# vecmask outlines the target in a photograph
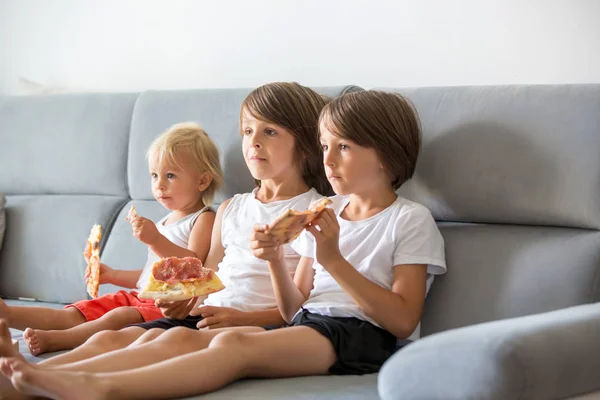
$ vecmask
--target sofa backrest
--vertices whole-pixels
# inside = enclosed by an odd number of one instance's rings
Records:
[[[439,222],[445,240],[448,274],[436,279],[426,303],[422,327],[423,335],[475,323],[548,311],[573,305],[600,301],[600,84],[589,85],[454,87],[390,89],[402,93],[413,102],[421,118],[423,131],[423,148],[414,178],[399,190],[401,194],[427,206]]]
[[[253,181],[245,166],[242,156],[239,129],[239,114],[241,103],[251,89],[224,89],[220,90],[154,91],[126,94],[78,94],[31,97],[0,97],[0,192],[7,194],[6,237],[0,255],[0,295],[13,298],[23,297],[56,302],[73,302],[87,297],[83,280],[85,265],[82,254],[85,241],[93,224],[98,223],[104,227],[101,260],[114,268],[141,269],[146,259],[147,247],[134,239],[124,216],[131,203],[135,204],[140,214],[156,220],[167,213],[152,197],[145,153],[150,142],[172,124],[184,121],[197,121],[206,129],[220,149],[226,184],[216,201],[253,189]],[[359,89],[353,86],[316,88],[322,94],[333,96]],[[113,291],[117,288],[102,285],[100,294]]]

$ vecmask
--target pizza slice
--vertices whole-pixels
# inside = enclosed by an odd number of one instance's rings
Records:
[[[306,227],[319,216],[322,211],[330,204],[332,203],[330,199],[326,197],[313,203],[309,209],[301,212],[293,210],[288,210],[281,215],[272,223],[268,227],[265,233],[272,235],[278,239],[281,244],[285,244],[295,240]]]
[[[130,222],[139,217],[134,205],[132,205],[128,212],[126,217],[125,220]]]
[[[139,298],[152,299],[161,299],[170,301],[183,300],[189,299],[194,297],[207,295],[224,289],[224,286],[213,270],[203,267],[202,263],[199,259],[192,257],[179,258],[175,257],[168,257],[155,262],[152,268],[152,272],[146,285],[138,295]]]
[[[102,234],[102,229],[100,225],[95,224],[92,228],[88,239],[87,240],[83,255],[87,263],[84,278],[85,278],[87,293],[93,298],[98,298],[98,291],[100,275],[100,242]]]

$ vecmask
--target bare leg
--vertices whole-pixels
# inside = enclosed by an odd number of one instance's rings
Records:
[[[6,319],[10,327],[21,330],[31,327],[38,329],[69,329],[87,321],[81,312],[74,307],[70,307],[66,309],[54,309],[42,307],[10,306],[0,299],[0,318]]]
[[[162,334],[158,335],[154,329],[141,336],[138,340],[144,342],[148,336],[154,339],[142,344],[134,343],[125,349],[117,350],[102,354],[95,357],[72,363],[60,365],[52,368],[54,370],[83,371],[88,372],[114,372],[147,366],[158,362],[207,348],[214,337],[223,332],[234,330],[238,332],[265,332],[261,327],[237,327],[209,330],[196,330],[183,327],[178,327],[166,331],[162,330]]]
[[[100,332],[94,335],[82,345],[67,353],[56,356],[38,363],[36,367],[52,367],[84,360],[111,351],[125,348],[132,343],[143,334],[147,330],[137,327],[129,327],[118,331],[106,331]]]
[[[96,374],[39,369],[33,368],[25,362],[14,359],[1,359],[0,370],[11,379],[16,388],[28,394],[67,400],[92,399],[165,399],[195,395],[213,391],[243,377],[282,377],[326,374],[336,358],[331,342],[312,328],[305,327],[294,327],[259,333],[223,332],[212,340],[208,349],[177,357],[150,366],[120,372]]]
[[[14,349],[8,327],[8,322],[4,319],[0,319],[0,357],[11,357],[18,360],[25,360],[20,353]],[[4,400],[21,398],[24,396],[15,391],[11,382],[5,376],[0,376],[0,399]]]
[[[131,307],[119,307],[110,311],[97,320],[87,322],[65,330],[37,330],[29,328],[25,330],[23,336],[27,344],[32,355],[55,351],[71,349],[81,345],[95,333],[106,330],[118,330],[124,328],[130,324],[143,322],[143,318],[135,308]]]

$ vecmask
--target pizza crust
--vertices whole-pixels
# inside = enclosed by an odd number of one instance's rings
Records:
[[[90,235],[86,243],[86,246],[83,254],[87,264],[84,277],[85,277],[86,289],[91,298],[97,298],[98,294],[100,274],[100,242],[102,235],[102,230],[101,226],[96,224],[92,228]]]
[[[145,299],[159,300],[158,299],[169,301],[178,301],[187,300],[195,297],[188,292],[180,291],[163,292],[155,291],[143,291],[138,294],[138,298]]]
[[[288,210],[274,220],[265,231],[265,233],[273,236],[278,240],[280,244],[286,244],[296,239],[305,228],[313,221],[318,218],[321,213],[328,205],[332,203],[330,199],[326,197],[313,203],[310,209],[303,211]]]

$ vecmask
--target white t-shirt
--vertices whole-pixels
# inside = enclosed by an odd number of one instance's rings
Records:
[[[333,203],[331,207],[336,213],[340,227],[339,244],[342,256],[364,276],[373,282],[389,290],[392,288],[394,266],[405,264],[427,264],[428,280],[427,290],[433,280],[433,275],[445,274],[446,270],[443,239],[428,209],[419,204],[400,197],[386,209],[375,215],[361,221],[348,221],[339,216],[349,202],[348,196],[336,196],[331,199]],[[303,304],[303,308],[311,312],[334,317],[355,317],[378,325],[365,314],[329,273],[316,261],[314,237],[306,231],[291,245],[302,256],[312,258],[315,271],[314,286],[307,301]],[[418,339],[420,330],[418,326],[409,339]]]
[[[229,307],[244,311],[256,311],[269,309],[277,306],[271,280],[270,272],[266,261],[256,258],[249,247],[249,238],[255,224],[268,224],[281,214],[291,208],[299,211],[306,210],[313,201],[323,198],[316,190],[312,189],[291,199],[265,203],[261,202],[255,198],[256,188],[252,193],[240,194],[234,196],[223,213],[221,229],[222,244],[225,250],[223,259],[219,264],[217,274],[225,286],[223,290],[209,295],[203,304],[224,307]],[[299,262],[300,256],[292,249],[290,244],[284,245],[285,259],[289,273],[293,275]]]
[[[189,237],[194,224],[196,221],[199,215],[207,211],[213,211],[212,207],[204,207],[204,208],[173,223],[165,225],[165,222],[172,213],[170,213],[159,221],[156,225],[158,231],[174,244],[183,248],[188,248]],[[147,260],[143,270],[137,283],[137,288],[141,290],[147,283],[147,281],[151,273],[152,267],[156,261],[160,260],[160,257],[153,252],[149,246]]]

